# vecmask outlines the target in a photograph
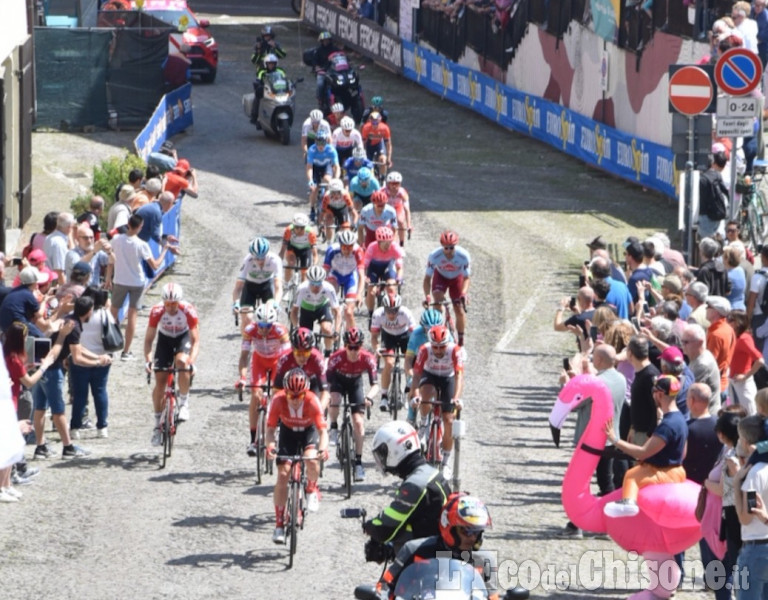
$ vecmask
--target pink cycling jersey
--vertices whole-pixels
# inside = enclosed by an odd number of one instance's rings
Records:
[[[367,247],[364,259],[364,264],[367,269],[372,262],[385,263],[394,262],[396,269],[399,270],[403,267],[403,253],[402,249],[398,244],[392,243],[386,252],[381,250],[378,242],[373,242]]]

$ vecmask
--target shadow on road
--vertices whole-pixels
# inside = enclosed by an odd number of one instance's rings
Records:
[[[224,486],[235,485],[242,486],[242,480],[253,478],[253,472],[249,470],[231,470],[220,472],[209,472],[169,473],[150,478],[149,480],[155,482],[167,482],[179,484],[184,483],[209,484]]]
[[[192,527],[206,529],[225,527],[231,529],[241,529],[248,532],[256,532],[262,530],[264,525],[271,525],[275,518],[271,515],[255,515],[249,518],[235,517],[227,515],[193,516],[178,520],[171,524],[175,527]]]
[[[253,550],[244,554],[226,553],[195,554],[169,560],[165,564],[171,566],[182,566],[203,567],[220,566],[223,570],[237,567],[243,570],[257,572],[276,572],[285,570],[288,566],[281,562],[286,559],[285,553],[267,550],[259,551]]]
[[[127,471],[153,471],[157,469],[159,462],[159,456],[154,453],[136,453],[127,457],[114,457],[110,456],[98,457],[93,456],[69,461],[61,461],[50,465],[50,469],[91,469],[96,467],[113,468],[121,468]]]

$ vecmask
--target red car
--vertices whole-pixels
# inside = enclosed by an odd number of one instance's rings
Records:
[[[211,23],[206,19],[198,19],[188,6],[186,0],[144,0],[142,10],[156,18],[177,27],[182,34],[182,41],[190,47],[190,51],[186,55],[191,61],[190,70],[192,75],[198,75],[203,82],[212,83],[216,78],[218,62],[218,46],[214,38],[207,30]],[[134,8],[138,9],[136,1],[132,3]]]

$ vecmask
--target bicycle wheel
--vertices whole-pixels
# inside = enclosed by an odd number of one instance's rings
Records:
[[[170,442],[170,431],[168,427],[167,405],[161,417],[160,427],[162,435],[163,447],[161,458],[161,469],[165,468],[167,463],[167,459],[170,454],[170,450],[169,446]]]
[[[397,420],[398,414],[398,410],[401,399],[401,387],[399,366],[394,368],[389,393],[389,403],[390,413],[392,417],[392,420]]]
[[[755,195],[755,204],[757,216],[757,223],[759,223],[758,229],[760,237],[760,243],[763,243],[768,232],[768,205],[765,199],[764,193],[758,189]]]
[[[290,508],[288,512],[290,521],[287,532],[290,538],[289,547],[289,568],[293,567],[293,558],[297,548],[297,538],[299,526],[299,516],[298,512],[300,499],[299,499],[301,483],[299,479],[291,482],[291,487],[288,502]]]
[[[440,417],[433,415],[432,419],[432,423],[430,427],[430,435],[428,443],[428,456],[427,461],[438,469],[442,460],[442,454],[441,450],[442,444],[442,420]]]
[[[262,482],[262,473],[266,471],[266,461],[265,434],[265,412],[260,408],[258,412],[256,434],[257,459],[256,474],[256,483],[260,485]]]
[[[752,250],[756,252],[758,247],[762,242],[762,238],[759,231],[759,218],[757,214],[757,210],[754,204],[750,203],[747,209],[746,227],[750,243]]]
[[[345,415],[345,419],[342,426],[341,441],[342,466],[344,477],[344,486],[347,500],[351,497],[352,483],[352,474],[353,462],[351,459],[351,429],[350,424]]]

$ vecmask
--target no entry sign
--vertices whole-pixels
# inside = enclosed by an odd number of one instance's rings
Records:
[[[670,75],[669,86],[669,101],[673,108],[682,114],[689,116],[695,116],[707,110],[713,100],[714,90],[709,75],[701,68],[691,65],[686,65]]]

